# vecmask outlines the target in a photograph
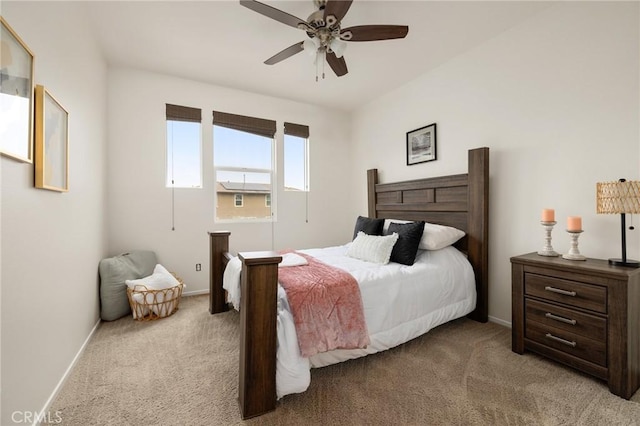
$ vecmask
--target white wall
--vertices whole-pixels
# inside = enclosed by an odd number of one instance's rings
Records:
[[[350,136],[349,117],[317,107],[142,71],[111,69],[109,73],[108,111],[109,115],[108,170],[109,251],[115,254],[139,248],[155,250],[162,264],[184,278],[188,292],[209,290],[209,231],[228,230],[232,232],[230,246],[231,251],[263,250],[311,247],[340,244],[349,240],[355,218],[344,214],[351,202],[348,183],[350,175],[349,141]],[[284,192],[281,173],[279,181],[277,223],[256,223],[248,224],[214,223],[214,189],[212,131],[212,110],[277,120],[276,138],[279,168],[282,164],[283,123],[287,121],[310,126],[310,167],[309,222],[305,224],[305,196],[300,193]],[[175,231],[171,231],[172,217],[172,191],[165,187],[165,166],[166,134],[165,103],[201,108],[203,112],[204,189],[175,189]],[[195,272],[195,263],[202,263],[202,272]],[[366,185],[358,190],[366,193]]]
[[[35,54],[35,82],[44,85],[69,112],[70,166],[69,193],[59,193],[33,188],[33,166],[1,157],[1,282],[2,290],[1,329],[2,425],[14,424],[12,419],[24,424],[24,412],[36,413],[40,411],[98,320],[98,262],[106,254],[105,210],[106,68],[83,18],[81,5],[77,3],[25,2],[18,3],[3,1],[1,13]]]
[[[465,172],[468,148],[490,146],[490,316],[507,322],[511,321],[511,296],[510,257],[540,249],[543,243],[543,232],[539,223],[541,209],[555,207],[558,224],[553,233],[553,247],[564,254],[570,246],[566,231],[566,216],[582,215],[584,232],[580,238],[580,251],[589,257],[603,258],[620,257],[620,220],[618,215],[595,215],[595,182],[638,178],[640,112],[639,99],[639,3],[567,2],[553,6],[525,22],[395,91],[383,96],[358,110],[353,121],[352,189],[355,211],[366,209],[366,193],[357,190],[364,186],[364,169],[375,167],[381,169],[381,182]],[[405,166],[405,132],[437,122],[437,161],[410,166]],[[638,230],[628,233],[628,254],[630,258],[640,258]]]

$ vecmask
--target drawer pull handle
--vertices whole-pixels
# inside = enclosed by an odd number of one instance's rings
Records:
[[[564,290],[549,286],[547,286],[546,285],[545,290],[548,291],[564,295],[569,296],[575,297],[578,294],[574,291],[570,291]]]
[[[577,321],[573,319],[570,319],[552,314],[553,313],[548,313],[545,313],[545,317],[551,319],[572,325],[576,325]]]
[[[547,332],[546,337],[558,342],[575,348],[576,347],[576,343],[575,341],[571,341],[555,336]]]

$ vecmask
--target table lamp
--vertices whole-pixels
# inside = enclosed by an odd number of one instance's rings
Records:
[[[640,262],[635,260],[628,260],[626,254],[626,229],[625,214],[640,213],[640,181],[627,181],[623,178],[618,181],[597,183],[596,192],[598,214],[620,214],[621,218],[621,236],[622,258],[617,258],[609,259],[609,264],[619,266],[640,267]]]

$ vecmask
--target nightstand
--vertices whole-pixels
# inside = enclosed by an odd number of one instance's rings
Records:
[[[640,386],[640,268],[610,266],[607,260],[591,259],[584,261],[574,261],[531,253],[511,258],[512,270],[512,350],[521,355],[527,350],[565,364],[606,381],[611,392],[628,400]]]

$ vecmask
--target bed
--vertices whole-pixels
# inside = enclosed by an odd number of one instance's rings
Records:
[[[455,227],[464,231],[467,235],[457,242],[454,248],[422,253],[417,257],[450,257],[456,261],[470,265],[472,296],[466,293],[457,295],[457,304],[453,311],[440,314],[421,325],[425,331],[451,319],[465,315],[476,321],[486,322],[488,315],[487,269],[488,263],[488,200],[489,148],[479,148],[468,151],[468,173],[390,183],[379,183],[377,169],[367,170],[368,194],[368,217],[417,221],[418,220]],[[282,393],[281,389],[276,390],[276,355],[278,351],[278,333],[285,329],[278,311],[283,295],[278,290],[278,265],[283,256],[274,252],[240,252],[236,260],[228,252],[230,232],[210,232],[210,312],[214,314],[228,310],[227,295],[223,287],[224,269],[236,261],[240,266],[240,335],[239,402],[243,419],[260,415],[275,409],[277,395]],[[371,348],[354,350],[337,350],[312,356],[309,361],[312,366],[322,366],[385,349],[416,337],[411,330],[397,341],[374,338],[379,327],[373,328]],[[308,254],[322,258],[328,253],[310,250]],[[363,301],[373,296],[363,290]],[[339,247],[330,250],[345,250]],[[301,363],[297,358],[293,363]]]

